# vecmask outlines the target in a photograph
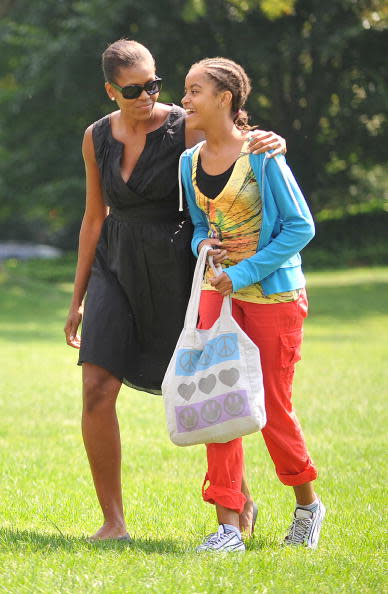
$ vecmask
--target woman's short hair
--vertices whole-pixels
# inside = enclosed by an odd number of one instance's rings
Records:
[[[116,82],[116,77],[118,76],[120,68],[125,68],[133,66],[144,60],[151,60],[155,67],[155,61],[149,50],[144,46],[136,41],[123,38],[109,45],[103,53],[102,56],[102,67],[105,79],[108,82]]]

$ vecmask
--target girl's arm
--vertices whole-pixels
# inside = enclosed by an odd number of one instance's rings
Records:
[[[108,209],[103,201],[100,175],[95,156],[92,135],[92,125],[85,132],[82,146],[86,175],[86,205],[81,227],[79,239],[78,259],[75,276],[73,295],[66,324],[64,329],[67,344],[75,348],[80,348],[80,337],[76,334],[82,318],[82,303],[85,295],[97,244],[101,231],[102,225],[108,213]]]
[[[311,240],[315,233],[313,220],[303,195],[291,171],[285,161],[284,157],[280,156],[266,162],[264,180],[261,189],[267,209],[271,207],[276,210],[279,223],[279,233],[274,237],[270,237],[261,249],[251,257],[227,269],[227,273],[233,283],[233,292],[262,280],[280,267],[290,258],[294,256]],[[257,180],[262,175],[258,166],[255,173]]]

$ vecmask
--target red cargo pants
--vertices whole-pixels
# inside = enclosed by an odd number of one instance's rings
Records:
[[[292,406],[292,387],[295,365],[299,361],[303,334],[303,320],[307,315],[308,303],[304,289],[296,301],[283,303],[264,304],[252,303],[236,299],[232,299],[232,313],[239,325],[259,348],[264,382],[267,422],[262,432],[267,448],[274,463],[277,475],[282,483],[291,486],[300,485],[313,480],[317,477],[317,471],[308,453],[301,428]],[[246,499],[241,490],[243,463],[242,438],[225,443],[207,444],[208,469],[205,478],[203,489],[203,497],[205,501],[218,504],[241,513]],[[199,315],[199,328],[207,329],[211,327],[219,315],[222,297],[217,291],[202,291]]]

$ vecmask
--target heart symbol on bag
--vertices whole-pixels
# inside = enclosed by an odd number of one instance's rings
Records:
[[[196,386],[194,382],[189,383],[191,384],[180,384],[178,387],[178,392],[182,398],[188,401],[190,400],[194,392],[195,392]]]
[[[219,372],[218,377],[223,384],[228,386],[231,387],[237,382],[240,376],[240,373],[238,369],[234,368],[231,368],[227,370],[223,370]]]
[[[200,390],[205,393],[208,394],[212,391],[216,384],[216,378],[214,374],[211,374],[205,378],[201,378],[198,384]]]

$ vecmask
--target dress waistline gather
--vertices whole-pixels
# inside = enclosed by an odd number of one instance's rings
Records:
[[[188,218],[184,213],[178,211],[177,207],[174,204],[173,206],[159,203],[153,204],[149,203],[145,205],[138,205],[125,208],[110,207],[110,215],[117,220],[128,222],[140,222],[144,223],[148,221],[151,222],[173,222],[184,220]]]

